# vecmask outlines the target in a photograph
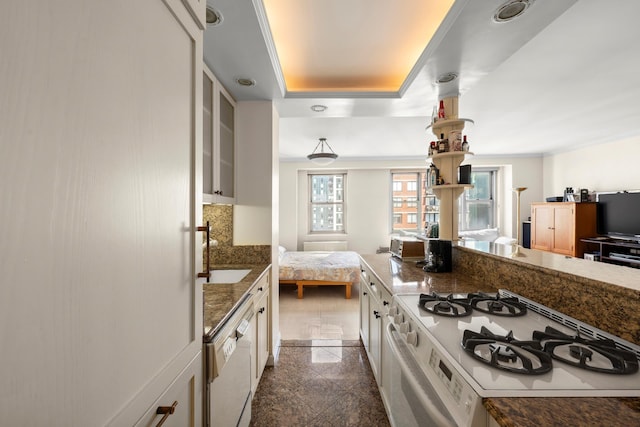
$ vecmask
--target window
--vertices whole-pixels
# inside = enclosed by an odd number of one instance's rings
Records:
[[[391,195],[392,207],[392,232],[399,232],[403,231],[424,233],[428,225],[439,223],[439,202],[435,196],[427,193],[426,178],[426,171],[391,172],[393,190]],[[498,172],[497,168],[480,167],[471,169],[471,183],[474,187],[465,191],[459,200],[459,231],[472,230],[497,227],[497,182]]]
[[[496,208],[497,168],[473,168],[471,174],[471,184],[475,187],[466,189],[460,200],[459,215],[459,231],[470,230],[475,230],[496,227]]]
[[[392,192],[391,196],[392,206],[392,222],[391,226],[392,232],[406,231],[413,232],[423,232],[426,224],[424,220],[433,221],[436,215],[427,215],[431,211],[424,206],[425,199],[424,194],[426,190],[425,184],[426,176],[426,172],[416,171],[391,172],[392,184]]]
[[[310,222],[310,233],[345,233],[344,221],[345,209],[345,188],[346,174],[309,174],[309,183],[310,205],[309,210]]]

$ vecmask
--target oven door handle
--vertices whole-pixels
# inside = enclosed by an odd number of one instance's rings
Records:
[[[406,343],[402,339],[392,322],[389,322],[385,331],[389,346],[393,354],[395,361],[399,366],[414,393],[416,398],[420,401],[421,405],[438,427],[456,427],[456,423],[446,409],[437,396],[437,393],[419,366],[415,359],[411,354]]]

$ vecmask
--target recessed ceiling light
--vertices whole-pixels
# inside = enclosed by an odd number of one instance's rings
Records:
[[[317,112],[324,112],[328,107],[324,105],[316,104],[317,105],[313,105],[310,107],[312,111]]]
[[[206,20],[207,26],[215,26],[220,25],[223,21],[223,17],[221,13],[217,10],[211,7],[212,6],[207,6],[206,9]]]
[[[500,6],[496,11],[493,16],[494,22],[501,23],[508,22],[524,14],[527,9],[533,4],[535,0],[509,0]]]
[[[255,80],[248,78],[238,78],[236,79],[235,80],[238,85],[239,85],[247,87],[255,86],[256,84]]]
[[[458,76],[457,74],[452,72],[448,72],[441,75],[436,79],[436,83],[440,84],[444,83],[448,83],[456,79]]]

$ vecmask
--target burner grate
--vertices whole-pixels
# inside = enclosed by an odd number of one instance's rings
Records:
[[[502,296],[507,297],[515,297],[530,310],[555,321],[576,331],[582,336],[586,336],[598,340],[610,340],[614,341],[617,347],[630,352],[634,354],[639,361],[640,359],[640,346],[634,344],[614,335],[608,333],[585,323],[544,306],[519,295],[504,289],[500,289],[498,293]]]
[[[511,332],[504,336],[495,334],[482,325],[480,333],[467,329],[463,331],[462,348],[478,360],[496,368],[518,374],[539,375],[549,372],[552,368],[552,356],[543,351],[538,341],[526,341],[516,340]]]

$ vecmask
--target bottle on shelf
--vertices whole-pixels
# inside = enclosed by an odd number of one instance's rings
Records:
[[[439,104],[438,113],[438,119],[445,119],[446,117],[445,109],[443,100],[440,100]]]
[[[469,145],[467,139],[467,135],[465,135],[463,136],[462,147],[462,151],[465,152],[469,151]]]
[[[431,120],[432,124],[436,123],[438,119],[438,109],[435,105],[433,108]]]
[[[437,185],[439,178],[439,172],[436,166],[432,163],[431,164],[427,173],[427,182],[429,187],[433,187],[433,186]]]
[[[448,139],[445,139],[444,135],[442,132],[440,135],[440,139],[438,142],[438,153],[444,153],[449,151],[449,146]]]
[[[437,145],[435,141],[431,141],[429,147],[428,152],[429,156],[431,156],[435,153],[437,153]]]

